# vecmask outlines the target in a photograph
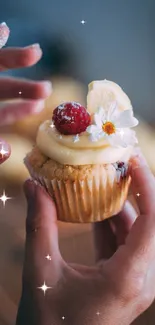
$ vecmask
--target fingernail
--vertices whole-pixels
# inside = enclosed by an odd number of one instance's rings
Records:
[[[146,159],[143,154],[140,148],[138,147],[136,148],[135,149],[132,156],[130,160],[130,162],[132,166],[132,170],[136,170],[134,169],[145,166],[149,167],[149,166]]]
[[[36,48],[41,48],[39,43],[35,43],[30,46]]]
[[[5,142],[6,141],[0,140],[0,164],[4,162],[10,155],[11,151],[10,145]]]
[[[23,48],[27,49],[31,49],[30,48],[34,49],[38,52],[42,52],[41,48],[39,43],[37,43],[29,45]]]
[[[36,189],[36,186],[33,180],[34,179],[29,179],[25,181],[24,186],[24,190],[27,200],[28,201],[35,199],[34,198],[35,193]]]
[[[28,204],[32,205],[31,204],[31,203],[34,204],[34,199],[37,192],[38,187],[43,189],[42,185],[36,180],[34,179],[27,179],[24,184],[24,192],[28,202]]]
[[[2,22],[4,23],[0,24],[0,49],[5,46],[7,42],[9,37],[10,31],[7,25],[5,24],[7,23]]]
[[[44,84],[47,92],[50,93],[52,92],[52,83],[49,81],[43,81]]]
[[[40,183],[36,180],[33,179],[34,184],[37,186],[42,187]]]
[[[8,32],[9,34],[10,30],[6,23],[4,22],[3,21],[0,25],[0,29],[2,26],[2,28],[6,28],[4,29],[7,30],[7,34]],[[6,34],[6,30],[5,32]]]
[[[24,186],[24,191],[26,195],[26,196],[31,197],[35,195],[37,188],[38,187],[42,187],[42,185],[36,180],[32,178],[29,178],[25,181]]]
[[[23,47],[25,48],[29,48],[33,47],[36,48],[40,48],[40,44],[38,43],[33,43],[35,44],[30,44],[30,45]]]
[[[43,100],[42,100],[38,101],[38,102],[34,108],[34,111],[32,112],[36,113],[40,113],[44,108],[45,101]]]
[[[6,26],[8,25],[4,22],[3,21],[0,25],[1,26]]]

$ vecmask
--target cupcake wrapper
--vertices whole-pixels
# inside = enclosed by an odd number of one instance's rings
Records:
[[[115,215],[120,212],[123,206],[127,196],[130,183],[130,177],[127,173],[126,177],[121,177],[120,171],[116,172],[115,174],[107,171],[104,166],[99,168],[95,174],[90,177],[83,180],[66,180],[48,179],[36,172],[28,162],[25,158],[25,164],[29,171],[31,176],[45,187],[49,194],[51,195],[55,202],[57,207],[58,219],[62,221],[70,222],[75,223],[89,223],[94,222],[101,221]]]

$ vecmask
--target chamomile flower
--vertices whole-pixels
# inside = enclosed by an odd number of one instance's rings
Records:
[[[133,112],[131,109],[122,111],[118,111],[117,107],[117,103],[112,103],[108,111],[101,107],[97,110],[99,111],[94,114],[94,124],[91,125],[87,127],[86,131],[90,134],[90,138],[93,142],[105,137],[111,145],[116,146],[120,146],[125,147],[129,144],[130,140],[134,142],[135,141],[136,143],[136,138],[133,132],[131,138],[129,141],[129,131],[128,133],[129,128],[136,127],[134,126],[138,125],[138,120],[133,116]]]

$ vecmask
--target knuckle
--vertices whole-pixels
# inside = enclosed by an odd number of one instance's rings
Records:
[[[139,275],[136,277],[132,277],[131,279],[127,277],[122,281],[122,284],[119,290],[118,294],[120,298],[125,305],[131,302],[131,301],[135,301],[141,297],[144,287],[144,283],[145,279],[143,275]]]
[[[150,291],[146,291],[142,296],[142,302],[144,307],[147,308],[151,305],[154,299],[154,294]]]
[[[26,222],[26,234],[29,235],[33,233],[35,233],[41,228],[39,226],[35,225],[35,224],[30,222]]]
[[[30,212],[26,220],[26,231],[27,235],[29,235],[33,233],[36,233],[41,227],[42,229],[42,219],[41,215],[37,214],[39,215],[32,215]]]
[[[41,85],[37,84],[39,85],[35,84],[37,85],[34,85],[32,90],[33,94],[33,97],[37,99],[41,97],[42,97],[43,93]]]
[[[32,56],[30,51],[27,51],[25,54],[24,50],[22,53],[22,50],[18,58],[18,62],[17,62],[19,66],[25,67],[29,66],[32,62]]]
[[[136,311],[138,315],[140,314],[150,307],[150,306],[153,302],[154,298],[154,294],[147,290],[148,291],[145,291],[141,294],[141,298],[138,304],[137,305]]]

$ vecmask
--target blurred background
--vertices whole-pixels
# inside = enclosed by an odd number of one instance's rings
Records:
[[[12,147],[12,157],[0,167],[0,189],[2,194],[4,190],[11,199],[6,202],[6,207],[0,206],[0,301],[4,302],[0,306],[0,325],[13,325],[21,288],[21,274],[24,248],[26,204],[22,192],[22,183],[29,176],[23,164],[23,159],[26,153],[31,150],[39,124],[52,116],[52,110],[63,101],[70,100],[86,103],[87,86],[90,81],[100,79],[107,79],[112,80],[119,84],[129,96],[132,102],[135,113],[140,121],[137,132],[140,145],[153,172],[155,172],[155,50],[155,0],[76,0],[24,0],[0,0],[0,22],[5,21],[12,31],[7,46],[25,46],[39,42],[43,50],[43,57],[38,64],[30,68],[6,72],[5,75],[28,78],[37,80],[42,79],[50,79],[53,84],[53,94],[46,100],[44,111],[36,116],[31,116],[20,121],[9,127],[0,129],[0,136],[8,140]],[[60,223],[59,228],[61,252],[66,260],[90,265],[94,263],[94,257],[92,233],[89,225],[68,225]],[[145,317],[146,322],[140,318],[136,324],[154,324],[154,309],[152,306],[151,315],[147,312]],[[81,244],[85,249],[78,249]]]

